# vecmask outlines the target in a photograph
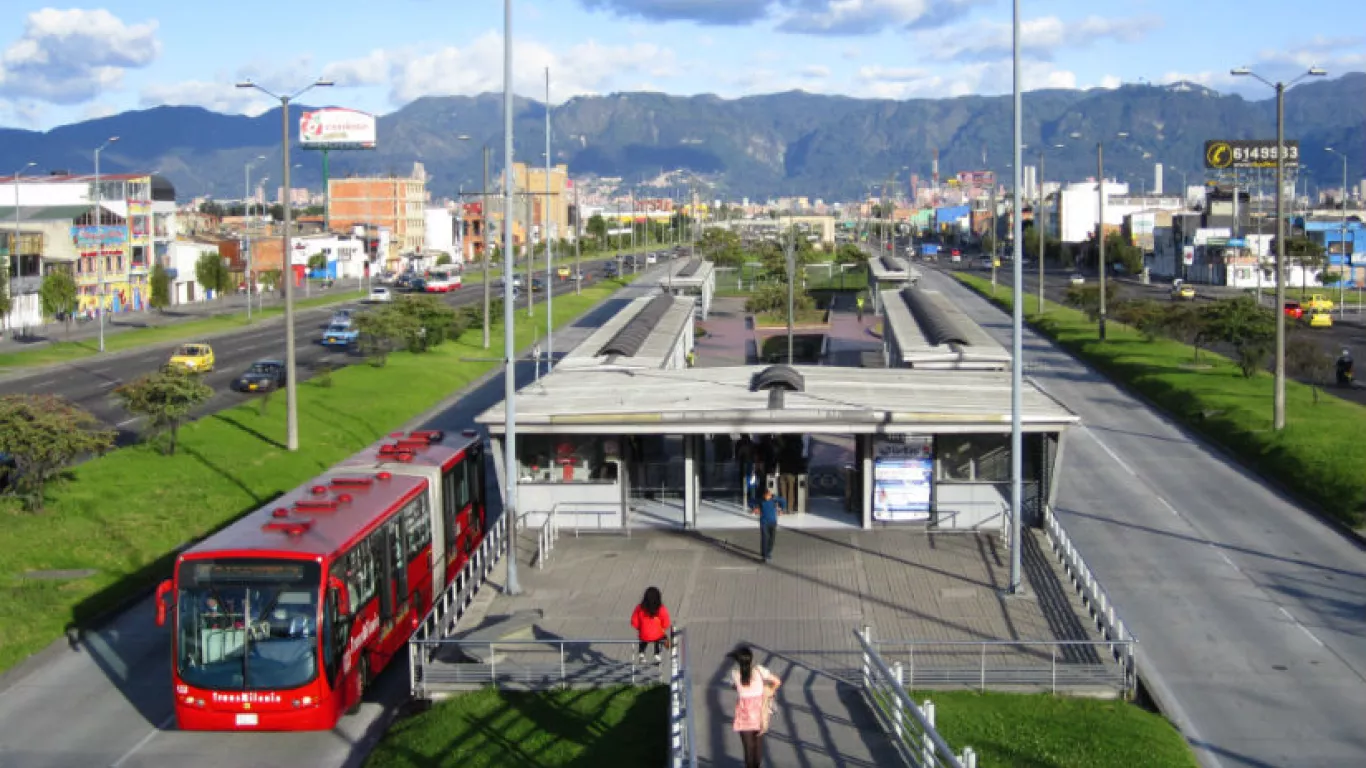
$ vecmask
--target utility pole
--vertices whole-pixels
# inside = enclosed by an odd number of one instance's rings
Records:
[[[795,307],[794,298],[795,294],[794,287],[796,275],[795,238],[795,230],[790,209],[788,212],[789,224],[786,258],[788,273],[788,314],[787,331],[788,365],[794,365],[794,311]]]
[[[1040,148],[1039,155],[1038,190],[1039,204],[1035,219],[1039,245],[1038,250],[1038,312],[1041,316],[1045,311],[1045,267],[1046,245],[1045,233],[1046,221],[1046,194],[1044,190],[1045,166],[1045,150]]]
[[[483,347],[488,350],[491,345],[491,320],[490,316],[491,306],[490,261],[492,253],[489,225],[491,220],[488,209],[489,171],[490,147],[486,143],[483,148],[483,185],[481,189],[481,222],[483,250]]]
[[[1024,591],[1021,566],[1023,500],[1022,495],[1023,449],[1022,429],[1023,309],[1023,293],[1021,192],[1022,172],[1022,133],[1021,26],[1020,0],[1013,0],[1013,202],[1014,206],[1013,227],[1013,245],[1014,251],[1012,299],[1011,430],[1011,490],[1010,575],[1009,592],[1018,595]]]
[[[524,228],[525,234],[524,240],[526,263],[526,309],[527,317],[532,317],[534,304],[533,298],[534,274],[534,239],[532,229],[533,219],[533,199],[529,192],[529,178],[530,165],[526,164],[527,171],[526,180],[528,193],[524,195],[526,216]]]
[[[521,594],[516,561],[517,507],[518,472],[516,455],[516,407],[515,350],[513,280],[513,232],[512,221],[514,214],[513,189],[513,157],[512,28],[512,0],[504,0],[504,146],[505,158],[503,198],[504,208],[504,379],[505,398],[504,477],[505,484],[504,503],[507,566],[506,593],[513,596]]]
[[[553,247],[554,233],[551,229],[551,209],[554,203],[551,193],[551,132],[550,109],[550,71],[548,66],[545,71],[546,81],[545,125],[546,138],[545,197],[542,207],[542,230],[546,246],[546,274],[545,281],[546,325],[547,329],[546,348],[547,374],[553,362],[553,332],[554,328],[553,311]]]
[[[574,192],[574,211],[573,226],[575,250],[575,294],[580,295],[582,283],[581,254],[582,223],[581,219],[582,213],[580,206],[578,192],[579,186],[576,182],[573,186]]]
[[[1105,234],[1104,230],[1105,204],[1103,153],[1103,141],[1097,141],[1097,163],[1098,209],[1099,213],[1096,233],[1098,246],[1099,293],[1098,335],[1100,341],[1104,342],[1106,338],[1107,303],[1106,298],[1107,280],[1105,258]]]

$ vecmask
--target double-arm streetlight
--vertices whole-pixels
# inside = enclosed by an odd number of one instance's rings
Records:
[[[94,237],[96,249],[97,275],[96,297],[99,326],[98,348],[101,353],[105,351],[105,310],[104,305],[105,287],[104,282],[105,278],[103,245],[102,222],[102,195],[100,183],[100,153],[109,146],[119,140],[119,136],[112,136],[94,150],[95,181],[94,186],[95,197],[94,204]]]
[[[1107,299],[1107,274],[1105,258],[1105,205],[1106,199],[1104,169],[1104,139],[1096,142],[1097,164],[1098,216],[1096,230],[1098,249],[1099,293],[1098,324],[1098,337],[1101,342],[1106,341]],[[1117,132],[1116,139],[1127,139],[1129,135],[1127,132]],[[1074,131],[1069,137],[1073,139],[1082,139],[1082,134]]]
[[[292,263],[291,218],[291,207],[287,203],[283,208],[283,234],[282,265],[285,292],[286,376],[287,451],[298,451],[299,443],[297,403],[296,344],[294,328],[293,297],[294,272]],[[282,122],[282,155],[283,185],[287,195],[290,188],[290,115],[289,106],[292,100],[315,87],[330,87],[334,82],[324,79],[320,79],[288,96],[276,94],[249,80],[237,84],[238,88],[254,89],[280,101]]]
[[[18,247],[20,236],[20,178],[22,173],[35,166],[37,162],[29,162],[13,173],[15,214],[14,223],[14,234],[6,256],[6,262],[0,267],[5,270],[4,275],[8,275],[11,263],[19,256]],[[10,297],[14,294],[10,281],[3,281],[5,290]],[[21,273],[22,268],[14,270]]]
[[[255,163],[266,159],[266,155],[260,155],[245,164],[243,206],[244,204],[244,242],[247,247],[247,299],[246,303],[248,321],[252,315],[252,296],[255,284],[254,276],[253,257],[251,246],[250,226],[251,224],[249,215],[250,205],[249,200],[251,187],[250,182],[251,169]]]
[[[1277,103],[1276,193],[1276,253],[1275,257],[1276,287],[1275,315],[1276,319],[1273,409],[1273,429],[1278,431],[1284,429],[1286,404],[1285,391],[1285,341],[1286,337],[1284,305],[1285,301],[1284,273],[1285,247],[1284,174],[1285,167],[1284,126],[1284,95],[1287,88],[1308,77],[1326,75],[1326,71],[1318,67],[1313,67],[1288,83],[1282,81],[1272,82],[1253,72],[1246,66],[1231,70],[1231,75],[1253,77],[1275,90]]]
[[[1345,315],[1345,284],[1350,264],[1347,246],[1347,195],[1348,155],[1331,147],[1326,147],[1324,151],[1337,156],[1341,159],[1343,168],[1343,179],[1339,202],[1341,206],[1341,226],[1339,248],[1340,252],[1339,303],[1340,314]],[[1353,280],[1355,282],[1354,270],[1352,270]]]

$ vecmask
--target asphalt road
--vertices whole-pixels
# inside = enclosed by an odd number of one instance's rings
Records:
[[[1334,313],[1335,325],[1330,328],[1308,328],[1306,324],[1287,319],[1287,344],[1294,344],[1300,339],[1314,340],[1335,357],[1342,349],[1350,349],[1359,360],[1366,356],[1366,315],[1357,318],[1350,310],[1341,322]],[[1123,278],[1118,281],[1120,299],[1145,298],[1163,302],[1176,302],[1170,296],[1170,283],[1153,283],[1145,286],[1135,279]],[[1045,273],[1045,298],[1063,304],[1073,270],[1050,270]],[[1228,298],[1241,293],[1235,289],[1225,289],[1196,285],[1196,302],[1206,302]],[[1344,399],[1366,405],[1366,386],[1343,390],[1330,385],[1323,391]],[[1036,296],[1038,283],[1037,265],[1025,268],[1024,291],[1031,297]],[[997,282],[1008,290],[1013,283],[1009,262],[1003,262],[1003,267],[997,270]],[[980,277],[990,278],[991,270],[966,265],[962,269]],[[1097,278],[1093,273],[1085,276],[1087,284],[1096,284]],[[1215,350],[1230,354],[1231,350],[1220,350],[1216,345]]]
[[[112,393],[113,389],[142,375],[158,370],[181,342],[176,341],[103,356],[96,356],[0,379],[0,394],[35,393],[60,395],[83,408],[117,431],[120,445],[135,441],[142,420],[128,415]],[[230,389],[231,382],[258,359],[284,358],[284,318],[274,318],[242,330],[209,340],[216,357],[216,369],[204,378],[215,391],[213,398],[194,413],[195,419],[261,396],[236,392]],[[361,360],[343,348],[321,346],[319,340],[333,313],[340,308],[358,309],[365,306],[357,303],[299,311],[295,317],[296,363],[299,380],[309,379],[323,364],[338,368]],[[455,307],[482,301],[482,284],[475,283],[443,297]],[[584,262],[584,273],[590,283],[598,281],[605,261]],[[554,295],[573,291],[573,283],[556,281]],[[544,299],[538,291],[533,297],[538,302]],[[517,306],[524,306],[524,294]],[[495,298],[502,294],[495,288]]]
[[[1366,707],[1366,563],[1361,546],[1284,498],[1232,462],[1211,451],[1157,413],[1027,330],[1024,349],[1030,377],[1084,421],[1065,438],[1056,513],[1137,638],[1141,673],[1207,766],[1297,767],[1366,765],[1366,732],[1359,726]],[[940,272],[928,269],[923,284],[945,292],[1003,343],[1010,344],[1008,317]]]
[[[52,646],[0,679],[0,768],[235,768],[299,768],[316,766],[351,768],[359,766],[409,692],[406,657],[381,674],[358,714],[344,717],[333,731],[292,733],[245,733],[179,732],[174,727],[170,678],[170,651],[167,630],[155,627],[153,602],[149,597],[66,647]],[[503,375],[499,373],[452,399],[423,423],[426,428],[453,430],[472,426],[475,416],[503,400]],[[556,349],[563,353],[621,310],[632,294],[654,284],[652,279],[602,303],[579,322],[558,331]],[[517,374],[518,388],[530,384],[535,374],[532,365],[520,365]],[[498,513],[496,493],[491,513]]]

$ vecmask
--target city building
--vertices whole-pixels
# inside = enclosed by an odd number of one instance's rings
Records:
[[[542,242],[547,236],[558,239],[566,237],[569,230],[569,210],[572,187],[569,179],[567,164],[553,165],[549,172],[549,184],[547,188],[547,170],[542,166],[529,166],[525,163],[514,163],[514,191],[519,194],[528,193],[521,206],[522,211],[530,210],[530,233],[535,242]]]
[[[388,247],[372,256],[379,268],[398,272],[404,255],[420,253],[425,246],[426,209],[427,205],[426,174],[422,163],[414,163],[412,173],[408,176],[334,178],[329,180],[330,223],[335,231],[351,231],[356,227],[364,227],[367,233],[387,230],[390,234]]]

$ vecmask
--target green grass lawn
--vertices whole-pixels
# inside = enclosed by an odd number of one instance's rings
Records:
[[[106,326],[106,352],[115,352],[168,342],[189,340],[211,334],[238,330],[283,314],[283,306],[270,306],[254,312],[248,322],[245,310],[238,313],[218,315],[194,320],[174,321],[166,325],[125,330],[109,334]],[[27,367],[72,361],[98,354],[98,340],[91,338],[67,342],[59,341],[34,349],[0,355],[0,367]],[[359,291],[336,293],[295,301],[295,309],[305,309],[357,300],[365,294]]]
[[[427,354],[394,353],[384,368],[356,364],[333,373],[330,389],[315,379],[298,386],[301,450],[286,452],[284,393],[275,394],[263,416],[256,400],[202,419],[180,430],[181,450],[175,457],[162,456],[143,445],[122,449],[72,468],[68,482],[49,490],[47,509],[39,514],[22,511],[12,498],[0,498],[0,530],[4,531],[4,558],[0,559],[0,672],[59,637],[71,621],[79,624],[170,574],[171,551],[220,527],[350,455],[472,382],[495,364],[461,359],[500,357],[502,330],[494,334],[492,349],[483,350],[481,329],[475,329]],[[558,296],[553,306],[557,326],[569,322],[616,291],[622,284],[606,281],[575,295]],[[539,303],[531,320],[518,311],[517,347],[524,348],[545,328],[544,303]],[[92,577],[67,580],[39,580],[24,576],[32,570],[94,569]]]
[[[618,254],[625,255],[669,248],[671,246],[656,244],[649,244],[620,250],[584,252],[581,257],[582,264],[611,259],[615,259]],[[483,284],[483,264],[473,264],[466,267],[462,274],[462,283]],[[581,260],[575,257],[572,247],[566,253],[560,253],[558,248],[552,261],[552,267],[567,266],[572,267]],[[503,277],[503,269],[501,263],[494,262],[490,267],[491,278],[496,281]],[[538,258],[533,268],[535,274],[543,276],[545,269],[545,260],[543,252]],[[525,260],[519,259],[516,265],[516,274],[523,277],[526,272]]]
[[[1178,731],[1161,716],[1121,701],[1035,695],[937,691],[912,694],[917,703],[931,698],[936,706],[936,727],[955,752],[971,746],[977,754],[980,768],[1194,768],[1198,764]]]
[[[664,766],[668,759],[668,687],[660,686],[649,688],[620,687],[589,690],[562,690],[540,693],[499,691],[488,689],[442,701],[426,712],[394,724],[368,759],[365,768],[423,768],[445,766],[464,768],[504,768],[514,766],[605,768],[619,766]]]
[[[1036,312],[1037,298],[1026,300],[1027,319],[1041,331],[1112,378],[1131,387],[1189,427],[1228,449],[1259,474],[1271,478],[1347,525],[1361,527],[1366,506],[1366,474],[1359,469],[1366,463],[1366,407],[1323,394],[1316,403],[1312,387],[1292,380],[1286,382],[1286,428],[1279,433],[1272,430],[1273,377],[1262,372],[1249,379],[1227,358],[1205,351],[1200,352],[1201,367],[1192,366],[1194,348],[1169,339],[1144,340],[1139,333],[1119,323],[1110,322],[1107,342],[1098,341],[1095,324],[1079,311],[1048,302],[1048,311],[1042,317]],[[990,298],[990,281],[958,272],[957,279]],[[992,300],[1009,310],[1011,300],[1008,291],[999,291]]]

